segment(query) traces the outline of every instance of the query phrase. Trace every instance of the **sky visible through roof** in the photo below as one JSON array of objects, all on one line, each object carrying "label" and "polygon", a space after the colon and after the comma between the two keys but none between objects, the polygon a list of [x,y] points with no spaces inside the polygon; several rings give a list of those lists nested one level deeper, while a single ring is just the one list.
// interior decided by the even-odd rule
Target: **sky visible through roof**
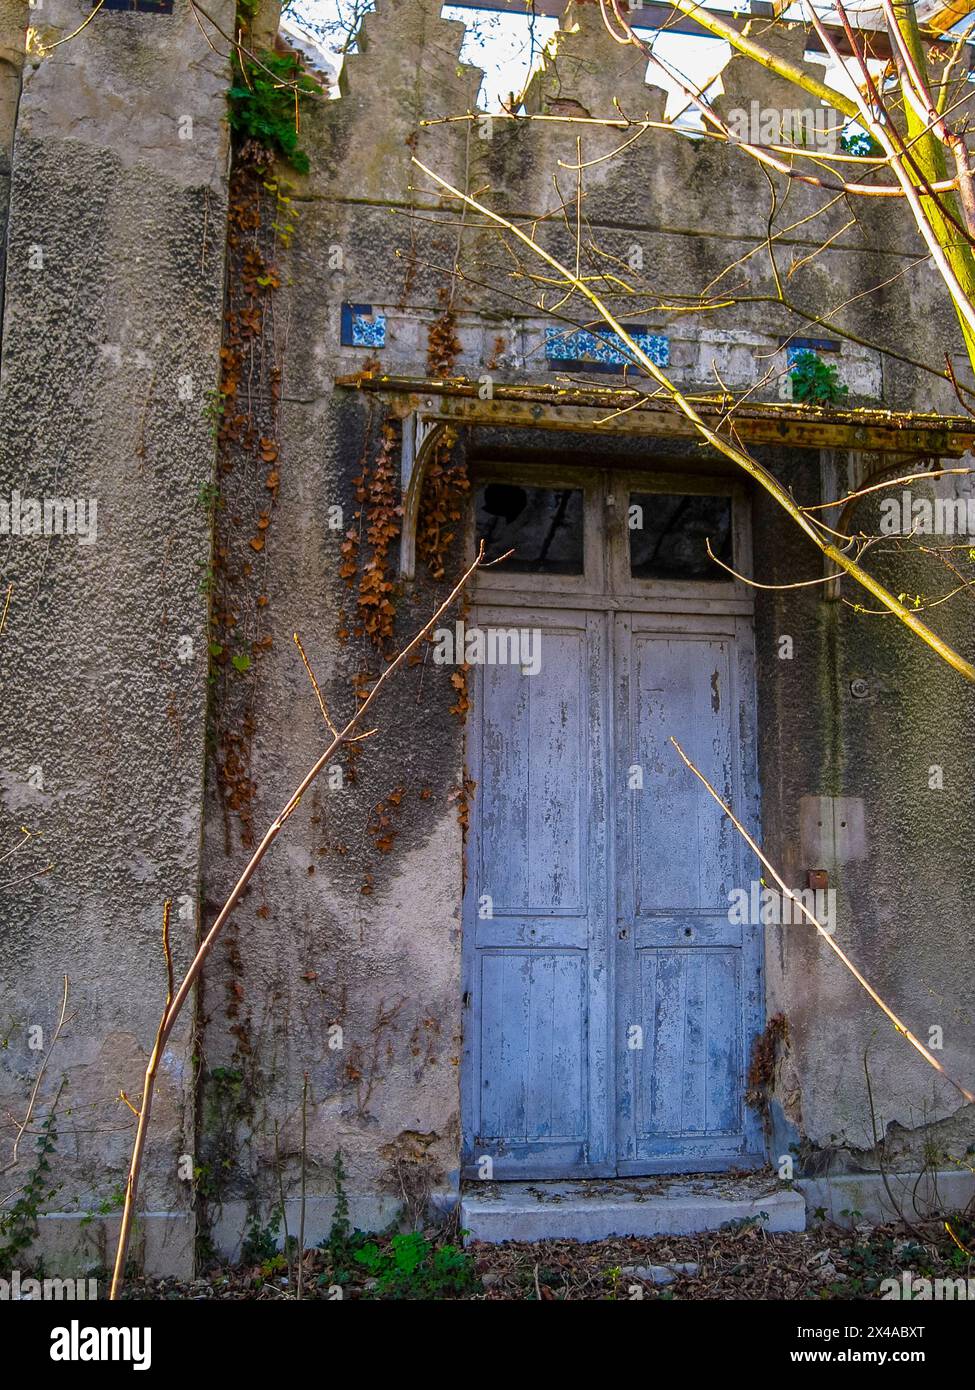
[{"label": "sky visible through roof", "polygon": [[[468,26],[461,52],[461,61],[481,68],[486,72],[477,103],[483,110],[501,110],[511,95],[522,91],[532,71],[540,65],[542,52],[558,28],[556,18],[506,13],[445,4],[442,11],[445,18],[461,20]],[[336,72],[341,68],[343,50],[350,45],[349,32],[354,26],[355,9],[374,8],[367,0],[293,0],[287,6],[283,26],[286,32],[298,29],[318,43]],[[730,46],[719,39],[641,29],[636,31],[649,40],[664,61],[702,88],[717,78],[730,57]],[[667,117],[672,120],[686,105],[675,85],[658,70],[651,74],[651,83],[668,91]],[[859,13],[866,23],[877,9],[877,0],[847,0],[847,10],[851,17]],[[825,81],[850,95],[854,87],[848,74],[834,69],[825,73]],[[749,5],[707,0],[705,7],[719,12],[745,14]],[[802,19],[804,6],[796,2],[785,11],[782,18]],[[918,0],[919,11],[933,7],[937,0]],[[692,116],[683,123],[693,130],[699,122]],[[719,82],[708,90],[709,97],[721,91]],[[817,5],[820,14],[828,13],[829,5]],[[965,30],[967,22],[955,28]]]}]

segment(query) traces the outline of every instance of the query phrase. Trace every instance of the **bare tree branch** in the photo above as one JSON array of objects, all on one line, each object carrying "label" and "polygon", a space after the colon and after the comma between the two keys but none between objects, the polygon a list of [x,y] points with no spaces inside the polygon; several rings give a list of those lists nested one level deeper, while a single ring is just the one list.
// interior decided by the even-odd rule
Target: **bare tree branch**
[{"label": "bare tree branch", "polygon": [[956,1089],[968,1103],[975,1102],[975,1095],[950,1075],[944,1067],[899,1018],[870,984],[822,924],[787,884],[731,809],[700,770],[692,762],[676,739],[671,736],[670,741],[685,764],[702,783],[774,880],[783,894],[799,907],[805,917],[842,963],[892,1023],[894,1027],[936,1071]]},{"label": "bare tree branch", "polygon": [[[125,1198],[109,1298],[117,1300],[123,1279],[143,1157],[149,1124],[156,1074],[166,1043],[214,945],[252,876],[306,792],[343,743],[353,741],[355,730],[387,681],[405,662],[463,590],[476,570],[485,564],[483,541],[477,557],[425,625],[387,666],[347,723],[333,738],[265,833],[197,951],[178,988],[162,1011],[153,1047],[146,1067],[141,1101],[137,1110],[138,1122],[126,1184]],[[168,937],[164,936],[168,975],[171,969],[168,950]],[[163,912],[168,917],[168,903]]]}]

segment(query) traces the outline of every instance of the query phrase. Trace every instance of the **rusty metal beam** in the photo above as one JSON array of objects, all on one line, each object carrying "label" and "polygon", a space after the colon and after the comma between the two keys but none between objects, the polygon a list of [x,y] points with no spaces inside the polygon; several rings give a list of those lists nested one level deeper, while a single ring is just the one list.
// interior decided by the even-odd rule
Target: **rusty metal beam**
[{"label": "rusty metal beam", "polygon": [[765,18],[777,18],[792,5],[793,0],[752,0],[751,11],[754,16]]},{"label": "rusty metal beam", "polygon": [[[655,29],[666,28],[672,32],[692,35],[698,37],[714,37],[704,27],[691,17],[665,3],[648,3],[632,8],[626,4],[626,18],[637,27]],[[445,0],[445,3],[458,3],[460,8],[508,13],[527,16],[533,13],[537,16],[561,19],[570,0],[506,0]],[[721,14],[730,23],[737,22],[731,15]]]},{"label": "rusty metal beam", "polygon": [[[856,424],[807,419],[765,417],[735,413],[733,431],[718,424],[722,411],[700,407],[698,412],[716,431],[752,444],[885,452],[893,450],[943,457],[959,457],[975,443],[975,432],[970,432],[963,443],[945,430],[900,428],[870,423]],[[460,425],[487,425],[497,427],[528,427],[591,432],[598,434],[688,438],[699,437],[696,427],[679,412],[656,409],[630,410],[613,418],[593,406],[557,405],[540,406],[532,403],[498,400],[484,402],[447,397],[430,417]]]},{"label": "rusty metal beam", "polygon": [[[639,391],[609,388],[561,388],[538,384],[522,386],[495,383],[491,400],[480,400],[478,383],[459,379],[442,380],[362,374],[338,379],[335,386],[380,393],[426,422],[442,421],[458,426],[515,427],[663,438],[698,438],[698,430],[683,414],[659,404],[635,406]],[[901,453],[938,457],[960,457],[975,447],[975,422],[965,417],[905,414],[879,410],[833,411],[787,403],[751,404],[734,408],[730,423],[724,419],[732,405],[728,400],[694,400],[695,408],[711,427],[749,444]]]}]

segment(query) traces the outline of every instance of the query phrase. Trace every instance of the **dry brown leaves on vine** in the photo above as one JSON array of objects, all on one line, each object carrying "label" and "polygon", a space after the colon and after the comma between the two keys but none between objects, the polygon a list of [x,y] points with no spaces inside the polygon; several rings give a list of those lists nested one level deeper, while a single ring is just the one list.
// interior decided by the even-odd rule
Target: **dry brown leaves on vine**
[{"label": "dry brown leaves on vine", "polygon": [[463,519],[464,503],[470,488],[464,457],[455,457],[456,434],[449,430],[437,447],[428,465],[420,504],[416,542],[417,554],[426,565],[431,577],[438,582],[444,579],[448,554]]},{"label": "dry brown leaves on vine", "polygon": [[[395,427],[388,422],[383,426],[379,450],[372,466],[365,464],[354,482],[356,499],[359,505],[341,548],[342,560],[338,572],[350,588],[355,588],[357,575],[355,636],[365,635],[383,655],[387,655],[393,638],[395,621],[394,582],[390,572],[391,549],[400,532],[402,514],[396,457],[398,437]],[[359,540],[363,532],[365,545]]]}]

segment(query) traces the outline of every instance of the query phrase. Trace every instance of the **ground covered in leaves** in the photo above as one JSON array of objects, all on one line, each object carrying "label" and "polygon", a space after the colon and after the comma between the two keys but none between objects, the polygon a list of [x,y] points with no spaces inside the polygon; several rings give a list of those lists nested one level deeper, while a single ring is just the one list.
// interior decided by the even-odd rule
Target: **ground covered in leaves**
[{"label": "ground covered in leaves", "polygon": [[[975,1221],[958,1220],[907,1227],[860,1227],[851,1232],[823,1223],[802,1234],[770,1234],[753,1222],[696,1236],[663,1236],[651,1239],[621,1238],[588,1244],[565,1241],[461,1246],[458,1242],[432,1232],[377,1236],[347,1231],[304,1254],[301,1296],[310,1299],[458,1299],[482,1301],[633,1300],[818,1300],[878,1299],[880,1282],[909,1270],[918,1278],[975,1278]],[[297,1298],[297,1263],[279,1252],[253,1263],[211,1269],[206,1276],[185,1284],[175,1280],[129,1281],[123,1296],[130,1299],[171,1300],[288,1300]]]}]

